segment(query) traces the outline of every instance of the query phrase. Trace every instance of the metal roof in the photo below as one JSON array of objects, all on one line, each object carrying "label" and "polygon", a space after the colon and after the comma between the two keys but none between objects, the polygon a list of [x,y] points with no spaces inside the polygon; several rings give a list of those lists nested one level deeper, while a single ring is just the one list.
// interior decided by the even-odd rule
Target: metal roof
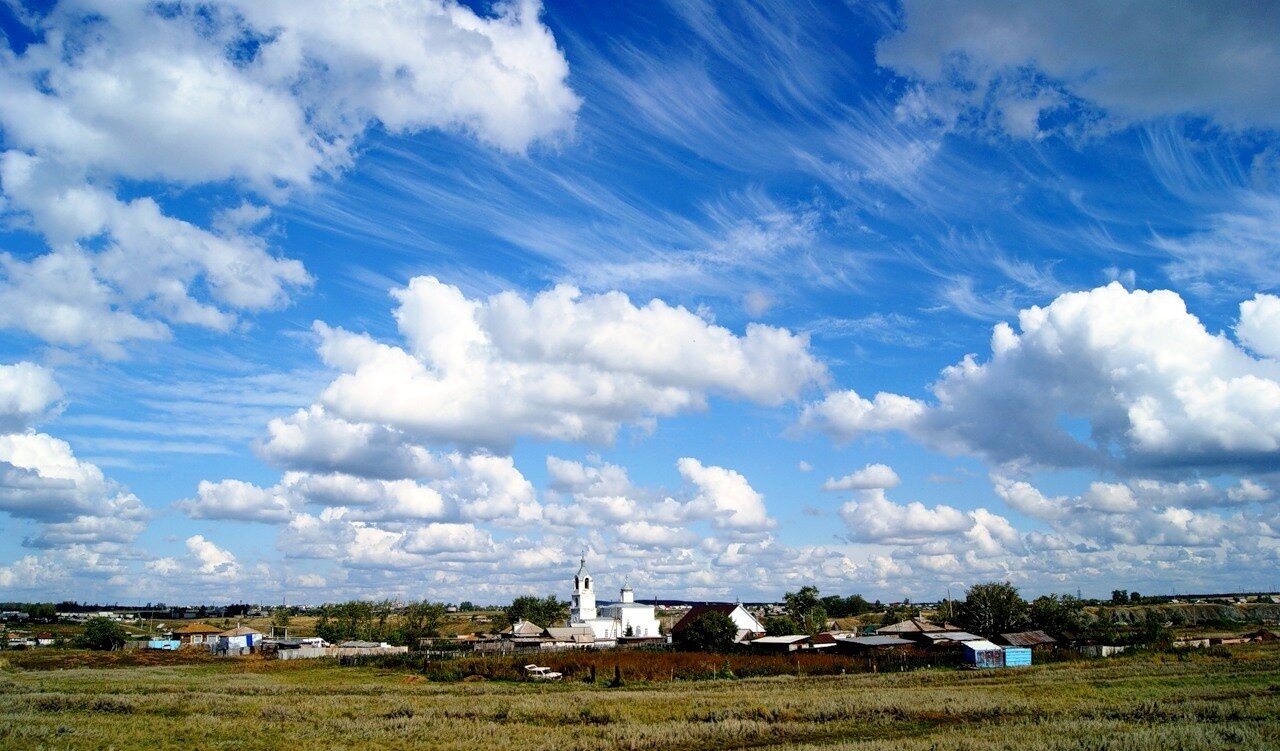
[{"label": "metal roof", "polygon": [[867,647],[910,646],[914,644],[912,641],[889,635],[875,635],[877,636],[853,637],[836,637],[836,642],[841,643],[850,644]]},{"label": "metal roof", "polygon": [[1000,634],[1001,638],[1011,646],[1026,647],[1031,647],[1056,643],[1057,640],[1050,636],[1042,630],[1035,630],[1023,632]]}]

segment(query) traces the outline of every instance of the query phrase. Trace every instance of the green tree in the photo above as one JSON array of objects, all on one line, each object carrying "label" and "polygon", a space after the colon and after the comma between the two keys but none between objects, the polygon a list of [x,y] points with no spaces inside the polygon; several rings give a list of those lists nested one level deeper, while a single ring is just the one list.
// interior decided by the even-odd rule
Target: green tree
[{"label": "green tree", "polygon": [[466,612],[474,611],[478,609],[471,601],[467,600],[463,600],[458,607],[459,611]]},{"label": "green tree", "polygon": [[275,609],[272,614],[272,625],[282,632],[286,632],[291,621],[291,613],[288,607],[282,606]]},{"label": "green tree", "polygon": [[545,598],[539,598],[535,596],[521,596],[514,599],[511,605],[503,610],[509,626],[522,619],[543,626],[550,626],[566,617],[567,603],[558,600],[553,593]]},{"label": "green tree", "polygon": [[108,651],[122,648],[127,638],[127,634],[121,625],[106,617],[94,617],[87,621],[83,633],[77,638],[77,646],[88,649]]},{"label": "green tree", "polygon": [[965,601],[957,606],[957,622],[968,631],[987,637],[1022,630],[1028,623],[1027,604],[1019,595],[1017,590],[1010,582],[989,582],[972,586],[967,590]]},{"label": "green tree", "polygon": [[764,623],[767,636],[780,636],[796,634],[800,632],[800,628],[793,619],[788,616],[778,616],[767,618]]},{"label": "green tree", "polygon": [[1133,591],[1129,593],[1129,602],[1132,604],[1140,604],[1142,601],[1142,595],[1137,591]]},{"label": "green tree", "polygon": [[784,607],[788,617],[793,620],[802,633],[815,634],[826,629],[827,615],[819,597],[819,590],[812,586],[804,586],[798,592],[784,594]]},{"label": "green tree", "polygon": [[734,644],[738,631],[737,626],[728,615],[714,611],[709,611],[700,615],[674,635],[673,641],[677,649],[684,651],[723,652],[730,650]]},{"label": "green tree", "polygon": [[1082,601],[1072,595],[1044,595],[1031,602],[1028,608],[1028,615],[1031,627],[1044,631],[1058,638],[1065,633],[1079,633],[1086,627],[1086,620]]},{"label": "green tree", "polygon": [[1117,589],[1112,591],[1111,596],[1111,602],[1115,605],[1121,605],[1126,604],[1129,600],[1128,591],[1123,589]]}]

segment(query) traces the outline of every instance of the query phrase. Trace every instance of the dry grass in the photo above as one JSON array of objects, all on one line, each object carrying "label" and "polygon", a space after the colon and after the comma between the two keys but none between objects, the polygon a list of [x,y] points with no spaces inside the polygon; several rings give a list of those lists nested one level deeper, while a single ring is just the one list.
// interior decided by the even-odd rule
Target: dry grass
[{"label": "dry grass", "polygon": [[407,671],[339,667],[325,663],[222,660],[208,663],[109,670],[84,668],[55,671],[0,670],[0,749],[182,749],[228,747],[259,750],[292,747],[471,750],[505,748],[553,750],[778,748],[783,749],[1054,749],[1276,749],[1280,741],[1280,647],[1250,645],[1232,650],[1229,657],[1185,656],[1181,659],[1157,656],[1048,665],[1029,669],[979,672],[939,669],[900,673],[633,683],[614,689],[575,681],[556,684],[496,681],[437,683]]}]

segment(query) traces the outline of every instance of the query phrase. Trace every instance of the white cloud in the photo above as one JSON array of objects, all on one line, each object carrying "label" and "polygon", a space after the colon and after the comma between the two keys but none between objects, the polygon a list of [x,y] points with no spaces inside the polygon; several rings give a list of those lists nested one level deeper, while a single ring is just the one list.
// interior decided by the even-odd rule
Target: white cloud
[{"label": "white cloud", "polygon": [[853,390],[830,393],[820,402],[805,406],[800,422],[801,427],[818,429],[838,441],[847,441],[859,434],[871,431],[906,430],[914,424],[926,410],[922,402],[908,397],[882,392],[877,394],[874,401],[865,400]]},{"label": "white cloud", "polygon": [[896,504],[885,497],[882,490],[867,490],[859,492],[859,500],[846,503],[840,511],[854,541],[908,544],[939,535],[949,535],[968,531],[973,525],[972,519],[963,512],[951,506],[941,505],[931,509],[918,502],[912,502],[904,506]]},{"label": "white cloud", "polygon": [[166,322],[226,331],[237,321],[233,311],[256,311],[283,306],[291,291],[311,283],[300,262],[273,257],[259,238],[238,234],[218,234],[164,214],[160,206],[149,196],[123,202],[107,190],[92,187],[47,159],[8,150],[0,159],[0,182],[13,208],[27,212],[51,245],[51,252],[26,261],[0,254],[0,300],[5,300],[0,326],[23,329],[57,345],[93,346],[114,355],[122,341],[163,339],[169,334]]},{"label": "white cloud", "polygon": [[375,121],[394,133],[436,128],[467,131],[485,142],[513,152],[570,128],[580,100],[565,86],[569,68],[548,29],[539,22],[540,5],[526,1],[499,7],[497,17],[481,17],[463,6],[446,2],[318,2],[301,9],[292,3],[252,1],[197,7],[174,5],[165,9],[108,2],[65,3],[43,20],[48,41],[2,61],[0,122],[11,145],[33,152],[55,154],[68,165],[133,178],[198,183],[240,178],[261,189],[307,183],[317,171],[344,165],[352,140]]},{"label": "white cloud", "polygon": [[690,505],[708,510],[713,525],[720,528],[743,532],[758,532],[774,528],[777,524],[767,513],[763,495],[753,489],[745,477],[733,470],[715,466],[705,466],[696,459],[685,457],[676,462],[679,472],[686,481],[695,485],[699,493]]},{"label": "white cloud", "polygon": [[239,573],[240,568],[236,558],[231,552],[218,546],[201,535],[195,535],[186,539],[186,547],[191,557],[195,560],[200,574],[208,576],[214,575],[228,577],[233,577]]},{"label": "white cloud", "polygon": [[317,323],[325,361],[344,371],[320,398],[326,411],[345,420],[388,425],[420,440],[505,447],[520,435],[559,440],[611,441],[622,424],[645,425],[655,418],[703,408],[712,392],[772,405],[796,398],[807,386],[824,380],[827,371],[809,351],[806,338],[778,329],[751,323],[742,337],[708,323],[684,308],[672,308],[657,299],[640,308],[619,292],[587,297],[570,287],[558,287],[527,302],[510,292],[481,301],[466,299],[458,289],[426,276],[393,293],[401,303],[395,315],[409,346],[403,349]]},{"label": "white cloud", "polygon": [[1253,299],[1240,303],[1240,318],[1235,330],[1238,339],[1251,350],[1261,356],[1280,361],[1280,297],[1264,294],[1257,294]]},{"label": "white cloud", "polygon": [[258,447],[258,454],[264,459],[288,469],[315,472],[338,472],[368,477],[389,479],[440,475],[445,471],[440,461],[425,448],[409,442],[402,433],[384,425],[350,422],[329,415],[320,404],[298,411],[288,417],[272,419],[268,424],[269,438]]},{"label": "white cloud", "polygon": [[1023,78],[1028,67],[1038,68],[1051,80],[1020,96],[1022,100],[1039,95],[1050,99],[1039,107],[1049,106],[1058,86],[1123,118],[1140,119],[1185,114],[1206,116],[1232,128],[1280,126],[1280,116],[1271,104],[1280,97],[1280,43],[1273,31],[1280,23],[1280,11],[1273,5],[1194,2],[1158,7],[1138,2],[1073,2],[990,0],[979,2],[906,2],[902,32],[877,45],[877,62],[936,85],[968,83],[976,103],[994,94],[998,105],[1002,85]]},{"label": "white cloud", "polygon": [[[929,446],[952,452],[974,453],[998,462],[1031,462],[1046,466],[1086,466],[1133,471],[1156,468],[1173,471],[1274,466],[1280,447],[1280,363],[1253,358],[1224,336],[1209,333],[1175,292],[1131,292],[1114,283],[1091,291],[1064,294],[1044,308],[1032,307],[1019,313],[1020,334],[1003,322],[994,328],[990,361],[980,364],[972,355],[946,370],[931,388],[937,403],[927,407],[906,397],[878,396],[875,406],[851,392],[839,392],[806,409],[801,422],[845,441],[866,430],[901,429]],[[911,404],[913,409],[880,410],[880,402]]]},{"label": "white cloud", "polygon": [[580,99],[567,87],[568,66],[548,28],[539,21],[541,6],[529,0],[496,6],[496,15],[485,18],[454,2],[320,2],[302,8],[287,2],[132,4],[89,0],[60,4],[39,20],[43,41],[0,55],[0,130],[5,150],[0,170],[1,204],[46,239],[50,252],[26,260],[0,253],[0,327],[22,329],[57,345],[92,347],[109,356],[124,356],[124,343],[167,338],[172,325],[192,325],[227,332],[242,313],[280,307],[311,280],[299,262],[275,257],[248,229],[265,218],[262,206],[214,212],[211,231],[192,218],[172,216],[156,197],[121,198],[123,181],[137,194],[151,181],[162,184],[157,196],[207,184],[227,185],[277,202],[352,163],[360,136],[374,126],[399,134],[435,128],[461,132],[513,154],[571,131]]},{"label": "white cloud", "polygon": [[62,391],[53,378],[52,373],[39,365],[27,362],[19,362],[11,365],[0,365],[0,433],[10,433],[22,431],[30,427],[48,411],[62,395]]},{"label": "white cloud", "polygon": [[885,464],[870,464],[860,470],[838,479],[830,478],[821,486],[824,491],[858,490],[875,489],[890,489],[896,487],[900,484],[900,478],[894,470]]},{"label": "white cloud", "polygon": [[674,546],[690,545],[697,541],[697,536],[688,530],[675,527],[654,524],[644,521],[629,521],[619,525],[617,532],[618,538],[623,543],[640,547],[658,549],[668,549]]},{"label": "white cloud", "polygon": [[197,498],[178,502],[176,506],[184,511],[192,518],[233,520],[272,523],[287,522],[292,518],[294,511],[289,501],[276,493],[239,480],[229,479],[218,482],[200,481],[197,490]]}]

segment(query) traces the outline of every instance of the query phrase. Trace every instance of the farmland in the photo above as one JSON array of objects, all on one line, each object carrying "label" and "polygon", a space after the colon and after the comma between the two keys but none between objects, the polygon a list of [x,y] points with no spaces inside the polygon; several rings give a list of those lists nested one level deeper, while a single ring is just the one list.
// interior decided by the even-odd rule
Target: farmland
[{"label": "farmland", "polygon": [[416,670],[338,666],[326,661],[273,662],[259,659],[182,661],[174,654],[169,664],[43,669],[6,661],[0,671],[0,749],[85,748],[148,749],[324,747],[330,748],[537,749],[928,749],[1275,749],[1280,740],[1280,649],[1273,644],[1251,644],[1209,653],[1145,654],[1118,659],[1062,662],[1018,670],[970,671],[942,668],[878,674],[808,675],[799,661],[797,674],[700,680],[626,680],[618,687],[576,680],[554,683],[489,680],[433,681]]}]

